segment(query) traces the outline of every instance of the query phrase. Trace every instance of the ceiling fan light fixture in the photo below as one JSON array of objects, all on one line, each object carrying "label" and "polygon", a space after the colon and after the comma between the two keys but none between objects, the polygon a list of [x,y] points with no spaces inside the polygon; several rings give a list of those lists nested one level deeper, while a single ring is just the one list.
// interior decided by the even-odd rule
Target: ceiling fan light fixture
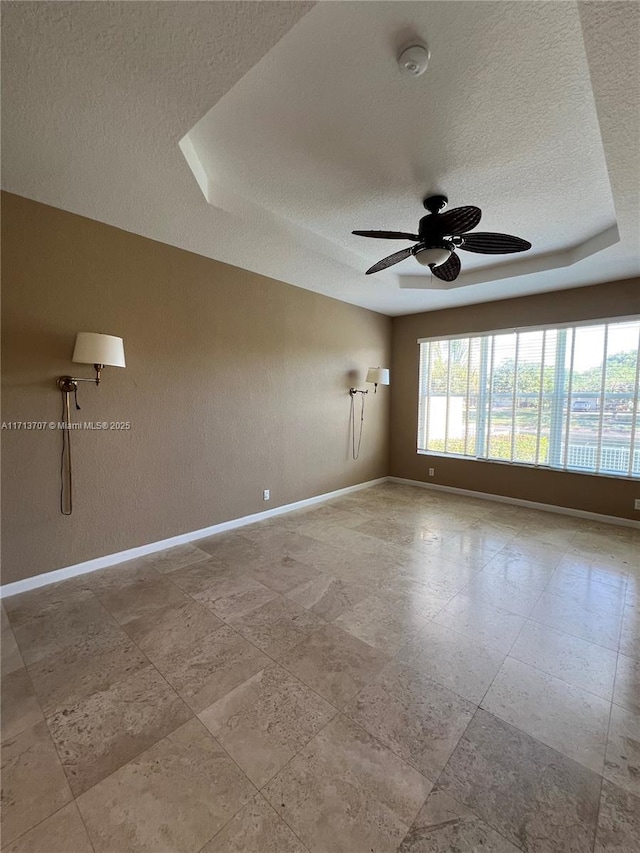
[{"label": "ceiling fan light fixture", "polygon": [[415,257],[418,262],[423,266],[438,266],[446,262],[449,258],[452,251],[444,247],[434,247],[432,248],[427,248],[416,252]]}]

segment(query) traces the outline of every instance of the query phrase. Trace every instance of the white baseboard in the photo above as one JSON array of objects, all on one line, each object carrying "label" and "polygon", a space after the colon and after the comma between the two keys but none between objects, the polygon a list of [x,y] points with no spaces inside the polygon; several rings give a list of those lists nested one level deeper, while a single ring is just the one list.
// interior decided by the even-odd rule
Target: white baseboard
[{"label": "white baseboard", "polygon": [[602,514],[566,507],[537,502],[489,493],[475,491],[398,477],[390,476],[387,481],[428,489],[447,492],[473,498],[492,501],[530,508],[538,510],[577,517],[605,523],[636,528],[640,528],[640,521]]},{"label": "white baseboard", "polygon": [[248,525],[263,520],[281,515],[341,496],[387,482],[392,482],[474,498],[524,507],[640,529],[640,521],[505,496],[392,476],[379,478],[250,515],[238,518],[123,551],[89,560],[84,562],[0,586],[0,599],[88,573],[160,551]]},{"label": "white baseboard", "polygon": [[4,598],[124,562],[183,544],[191,542],[310,506],[347,494],[387,482],[389,478],[383,477],[340,489],[250,515],[238,518],[123,551],[89,560],[84,562],[0,586],[0,598]]}]

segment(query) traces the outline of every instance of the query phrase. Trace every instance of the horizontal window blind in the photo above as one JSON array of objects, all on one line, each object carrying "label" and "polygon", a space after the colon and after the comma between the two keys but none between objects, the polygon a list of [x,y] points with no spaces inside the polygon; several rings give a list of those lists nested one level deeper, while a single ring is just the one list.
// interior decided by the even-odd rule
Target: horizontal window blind
[{"label": "horizontal window blind", "polygon": [[420,341],[418,452],[430,453],[628,477],[640,477],[640,415],[638,392],[640,369],[640,318],[568,326],[500,331],[491,333]]}]

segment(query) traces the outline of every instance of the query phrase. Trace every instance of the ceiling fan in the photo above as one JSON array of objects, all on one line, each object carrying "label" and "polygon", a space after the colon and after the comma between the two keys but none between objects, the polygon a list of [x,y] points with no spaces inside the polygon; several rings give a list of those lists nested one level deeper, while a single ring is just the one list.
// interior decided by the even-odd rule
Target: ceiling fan
[{"label": "ceiling fan", "polygon": [[501,254],[521,252],[531,249],[531,243],[523,239],[506,234],[486,232],[468,233],[479,224],[482,214],[478,207],[466,206],[453,209],[445,213],[440,212],[449,204],[445,195],[434,195],[426,198],[422,204],[430,212],[419,220],[418,234],[392,231],[352,231],[354,235],[376,238],[409,240],[415,241],[415,245],[385,257],[366,271],[367,275],[378,272],[412,256],[421,264],[428,267],[437,278],[450,282],[455,280],[460,273],[461,263],[455,249],[486,254]]}]

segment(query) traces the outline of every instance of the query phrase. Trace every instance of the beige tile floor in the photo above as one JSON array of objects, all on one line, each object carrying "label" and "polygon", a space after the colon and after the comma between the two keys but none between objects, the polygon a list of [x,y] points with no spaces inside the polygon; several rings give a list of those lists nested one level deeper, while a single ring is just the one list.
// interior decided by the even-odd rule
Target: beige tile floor
[{"label": "beige tile floor", "polygon": [[354,853],[474,851],[545,853],[640,852],[640,531],[388,483],[325,504],[8,599],[2,610],[2,850],[14,853],[199,853]]}]

